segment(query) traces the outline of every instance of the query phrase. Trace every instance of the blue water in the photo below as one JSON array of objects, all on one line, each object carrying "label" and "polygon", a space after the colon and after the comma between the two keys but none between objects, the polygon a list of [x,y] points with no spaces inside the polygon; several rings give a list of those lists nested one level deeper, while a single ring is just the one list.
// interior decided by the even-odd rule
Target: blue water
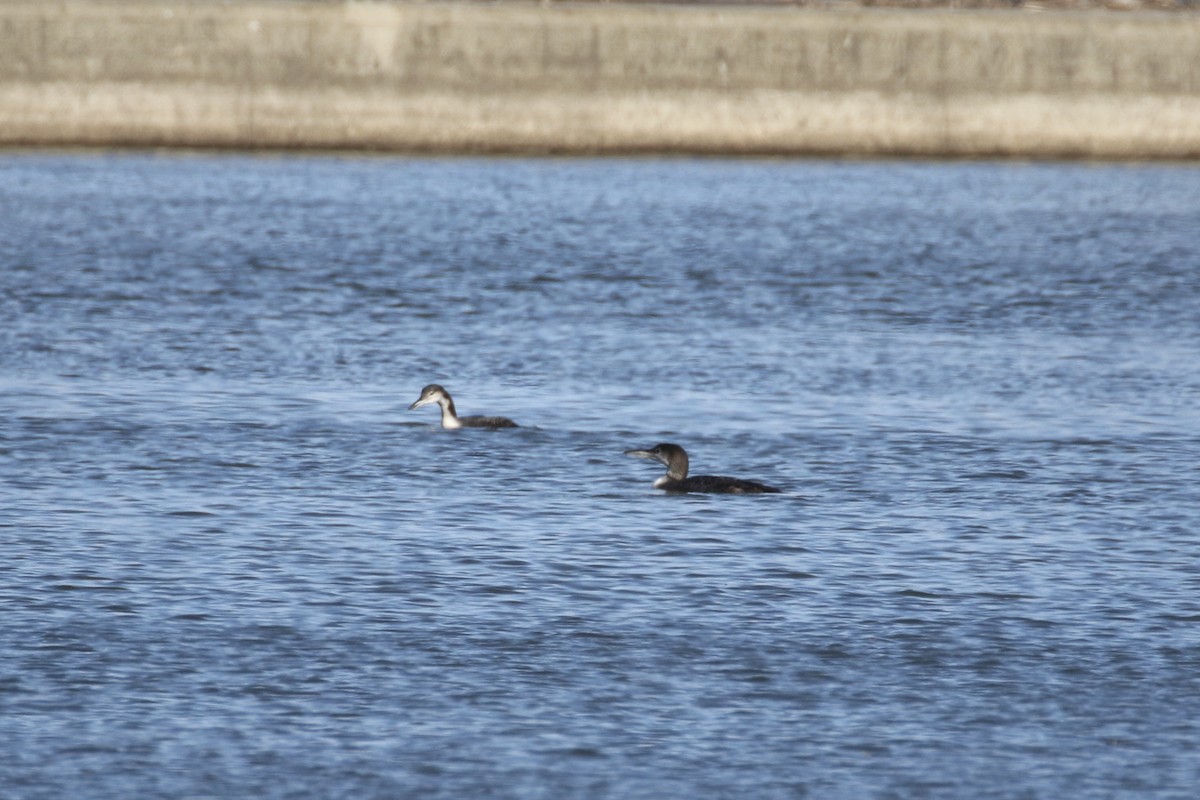
[{"label": "blue water", "polygon": [[[7,154],[0,166],[0,796],[14,798],[900,798],[1195,797],[1200,765],[1200,169],[1186,166],[327,158]],[[782,496],[665,496],[650,488],[661,468],[621,453],[663,441],[687,447],[694,473],[730,474],[781,486]],[[453,391],[460,413],[508,414],[521,429],[441,431],[434,408],[406,409],[435,380]]]}]

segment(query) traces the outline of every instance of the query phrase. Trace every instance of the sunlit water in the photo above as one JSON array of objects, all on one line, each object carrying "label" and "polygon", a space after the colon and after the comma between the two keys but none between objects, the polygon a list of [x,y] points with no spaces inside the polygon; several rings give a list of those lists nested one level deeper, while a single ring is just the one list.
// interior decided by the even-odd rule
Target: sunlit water
[{"label": "sunlit water", "polygon": [[[1176,166],[195,157],[9,154],[0,159],[0,791],[4,798],[901,798],[1196,797],[1200,760],[1200,169]],[[665,496],[649,488],[662,469],[621,452],[663,441],[688,447],[694,473],[734,474],[783,487],[773,497]],[[435,408],[406,409],[435,380],[453,391],[461,413],[509,414],[521,429],[442,432]]]}]

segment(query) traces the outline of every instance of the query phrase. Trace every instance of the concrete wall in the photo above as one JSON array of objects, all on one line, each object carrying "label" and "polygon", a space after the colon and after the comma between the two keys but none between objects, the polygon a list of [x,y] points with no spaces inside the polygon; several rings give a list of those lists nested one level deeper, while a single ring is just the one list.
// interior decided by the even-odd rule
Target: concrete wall
[{"label": "concrete wall", "polygon": [[1200,14],[964,12],[592,5],[240,2],[160,0],[0,0],[0,144],[365,148],[473,152],[680,152],[1137,157],[1200,157]]}]

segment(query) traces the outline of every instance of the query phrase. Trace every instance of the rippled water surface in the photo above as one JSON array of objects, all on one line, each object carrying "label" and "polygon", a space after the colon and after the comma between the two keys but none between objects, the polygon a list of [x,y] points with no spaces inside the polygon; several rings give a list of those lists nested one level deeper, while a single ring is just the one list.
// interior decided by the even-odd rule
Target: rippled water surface
[{"label": "rippled water surface", "polygon": [[[9,154],[0,158],[0,777],[4,798],[899,798],[1196,797],[1200,760],[1200,169],[1176,166],[195,157]],[[621,453],[663,441],[687,447],[694,472],[753,477],[786,491],[759,497],[662,495],[649,487],[662,469]],[[406,410],[426,382],[452,390],[462,413],[509,414],[520,429],[441,431],[434,408]]]}]

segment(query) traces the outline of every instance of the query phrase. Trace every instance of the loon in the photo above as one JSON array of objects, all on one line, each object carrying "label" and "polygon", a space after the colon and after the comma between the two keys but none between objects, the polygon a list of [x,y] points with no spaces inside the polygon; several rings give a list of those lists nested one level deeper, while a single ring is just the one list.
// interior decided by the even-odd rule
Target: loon
[{"label": "loon", "polygon": [[698,476],[688,477],[688,457],[684,449],[678,445],[669,443],[661,443],[648,450],[626,450],[626,455],[655,460],[667,467],[667,473],[654,482],[653,487],[671,492],[685,493],[692,492],[746,494],[781,493],[780,489],[753,481],[723,476]]},{"label": "loon", "polygon": [[464,427],[493,429],[519,427],[514,421],[505,417],[495,416],[472,416],[458,417],[453,401],[448,391],[438,384],[431,384],[423,387],[419,399],[409,406],[410,411],[428,404],[437,403],[441,409],[441,424],[444,429],[456,429]]}]

